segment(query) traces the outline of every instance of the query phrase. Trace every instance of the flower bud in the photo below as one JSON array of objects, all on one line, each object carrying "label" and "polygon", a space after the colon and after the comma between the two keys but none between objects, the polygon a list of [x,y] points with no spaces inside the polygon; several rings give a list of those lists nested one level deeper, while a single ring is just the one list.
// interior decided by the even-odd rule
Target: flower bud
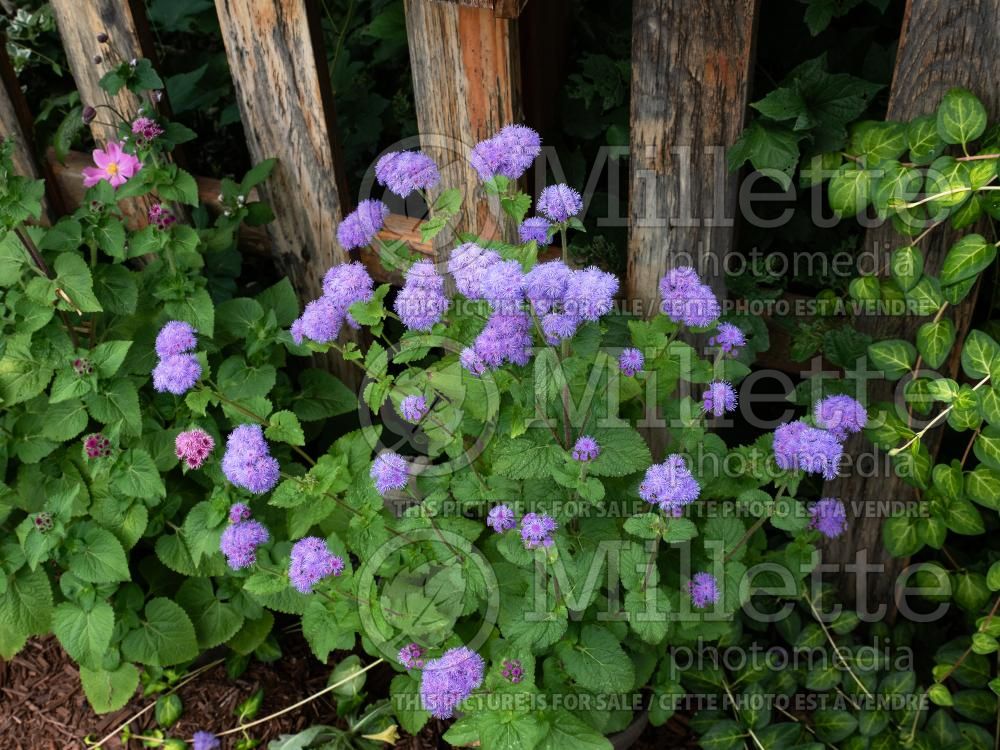
[{"label": "flower bud", "polygon": [[90,124],[95,118],[97,113],[95,108],[88,105],[82,111],[82,119],[85,124]]}]

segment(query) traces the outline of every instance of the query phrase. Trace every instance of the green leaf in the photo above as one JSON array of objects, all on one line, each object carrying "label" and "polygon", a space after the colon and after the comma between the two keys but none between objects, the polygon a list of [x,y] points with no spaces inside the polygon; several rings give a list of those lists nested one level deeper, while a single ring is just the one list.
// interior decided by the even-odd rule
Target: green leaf
[{"label": "green leaf", "polygon": [[938,108],[936,121],[938,134],[946,143],[965,145],[979,137],[985,130],[987,123],[987,114],[984,106],[972,92],[963,88],[953,88],[946,93]]},{"label": "green leaf", "polygon": [[875,343],[868,347],[868,354],[873,366],[882,371],[887,379],[897,380],[910,371],[915,363],[917,355],[915,347],[907,341],[900,339],[894,339]]},{"label": "green leaf", "polygon": [[66,567],[82,580],[93,583],[107,583],[130,580],[130,575],[125,554],[121,544],[111,532],[90,521],[79,522],[74,530],[74,534],[66,560]]},{"label": "green leaf", "polygon": [[965,492],[969,498],[983,506],[996,510],[1000,510],[1000,471],[986,466],[979,466],[974,470],[966,474],[965,481]]},{"label": "green leaf", "polygon": [[635,679],[633,664],[622,648],[618,640],[606,628],[596,625],[585,625],[582,630],[579,643],[571,646],[567,641],[556,645],[556,653],[570,677],[582,687],[597,693],[609,693],[625,692],[632,689]]},{"label": "green leaf", "polygon": [[5,339],[6,346],[0,359],[0,398],[6,408],[39,395],[45,388],[52,376],[53,368],[32,349],[30,334],[16,334]]},{"label": "green leaf", "polygon": [[1000,425],[988,425],[976,439],[973,446],[974,452],[977,458],[988,467],[995,470],[1000,471]]},{"label": "green leaf", "polygon": [[851,735],[857,727],[857,720],[854,715],[848,712],[831,709],[818,709],[814,715],[814,728],[818,737],[826,743],[837,743]]},{"label": "green leaf", "polygon": [[166,496],[166,490],[153,458],[143,449],[130,449],[119,456],[115,463],[111,479],[111,484],[113,488],[127,497],[141,498],[147,501]]},{"label": "green leaf", "polygon": [[167,302],[164,306],[164,311],[167,316],[173,319],[188,322],[198,330],[200,334],[210,337],[214,335],[215,310],[210,296],[205,289],[197,289],[182,300]]},{"label": "green leaf", "polygon": [[305,437],[299,421],[295,413],[285,410],[273,413],[269,418],[269,424],[265,431],[265,435],[268,439],[293,445],[300,446],[305,445]]},{"label": "green leaf", "polygon": [[214,590],[209,578],[187,578],[177,592],[176,600],[189,616],[195,629],[199,648],[205,650],[218,646],[233,637],[243,626],[244,618],[237,607],[231,603],[222,601]]},{"label": "green leaf", "polygon": [[664,528],[662,534],[663,541],[669,543],[682,543],[694,538],[698,535],[698,531],[697,527],[691,520],[683,518],[668,518],[661,521]]},{"label": "green leaf", "polygon": [[166,597],[157,597],[147,603],[141,625],[137,628],[130,631],[123,640],[121,646],[123,657],[135,662],[157,666],[167,666],[183,662],[195,657],[198,652],[198,643],[195,630],[190,618],[178,604]]},{"label": "green leaf", "polygon": [[893,251],[890,261],[890,270],[892,277],[904,292],[910,290],[919,280],[923,272],[924,260],[921,252],[916,246],[906,246]]},{"label": "green leaf", "polygon": [[610,426],[596,428],[591,433],[600,446],[601,452],[597,459],[588,464],[588,473],[595,476],[624,476],[648,468],[652,461],[649,449],[643,437],[625,421]]},{"label": "green leaf", "polygon": [[990,374],[992,369],[996,363],[1000,362],[1000,347],[992,337],[980,330],[972,330],[963,342],[961,358],[963,370],[970,378],[981,379]]},{"label": "green leaf", "polygon": [[[55,283],[69,296],[76,308],[84,312],[101,312],[102,308],[93,290],[93,279],[89,268],[83,258],[71,252],[59,254],[54,263],[54,269],[56,273]],[[66,308],[66,302],[60,302],[60,306]]]},{"label": "green leaf", "polygon": [[128,434],[139,434],[141,427],[141,417],[136,387],[130,380],[119,378],[102,387],[101,391],[89,393],[83,398],[93,418],[109,426],[114,426],[120,423]]},{"label": "green leaf", "polygon": [[115,619],[113,608],[106,602],[98,600],[88,612],[74,602],[64,602],[54,609],[52,623],[52,630],[68,654],[78,663],[93,669],[99,668],[109,647],[114,629]]},{"label": "green leaf", "polygon": [[139,682],[139,672],[132,663],[121,663],[114,671],[100,670],[91,670],[81,666],[80,671],[81,684],[88,700],[96,713],[100,714],[118,711],[128,702],[135,692]]},{"label": "green leaf", "polygon": [[931,322],[921,325],[917,332],[916,341],[917,349],[927,365],[935,369],[941,366],[950,352],[956,337],[956,328],[950,319],[945,318],[935,322]]},{"label": "green leaf", "polygon": [[624,524],[624,530],[631,535],[644,539],[656,539],[660,534],[662,523],[660,516],[654,513],[643,513],[627,518]]},{"label": "green leaf", "polygon": [[123,341],[107,341],[100,344],[91,351],[89,358],[101,378],[110,378],[117,373],[133,342],[121,340]]},{"label": "green leaf", "polygon": [[914,553],[924,546],[915,518],[902,515],[889,518],[884,522],[882,530],[883,540],[886,550],[895,557],[905,557]]},{"label": "green leaf", "polygon": [[735,144],[728,150],[727,157],[729,170],[733,172],[749,159],[755,169],[762,172],[783,185],[787,185],[791,175],[799,160],[798,140],[802,137],[783,127],[755,120],[741,135]]},{"label": "green leaf", "polygon": [[219,367],[217,374],[217,381],[220,389],[227,398],[237,401],[251,399],[255,397],[266,397],[274,387],[276,382],[276,370],[273,365],[265,364],[255,367],[249,366],[241,355],[235,355],[226,359]]},{"label": "green leaf", "polygon": [[942,152],[946,145],[939,135],[937,130],[936,117],[931,114],[911,120],[907,128],[907,137],[911,160],[918,165],[928,164],[935,160]]},{"label": "green leaf", "polygon": [[869,171],[848,165],[843,167],[830,179],[828,197],[831,208],[839,216],[855,216],[863,212],[871,200],[872,184],[872,177]]},{"label": "green leaf", "polygon": [[936,278],[924,275],[915,286],[906,293],[905,297],[915,308],[914,313],[918,315],[932,315],[940,309],[944,302],[941,291],[940,284]]},{"label": "green leaf", "polygon": [[498,445],[495,452],[493,469],[495,473],[514,479],[537,479],[550,478],[554,470],[564,464],[564,451],[557,445],[540,446],[527,439],[506,440]]},{"label": "green leaf", "polygon": [[244,196],[248,194],[250,190],[258,185],[268,178],[277,162],[276,158],[270,158],[261,161],[252,167],[245,175],[240,186],[240,191]]},{"label": "green leaf", "polygon": [[47,574],[41,567],[31,571],[28,566],[23,566],[12,576],[0,575],[0,583],[6,584],[6,590],[0,593],[0,657],[10,659],[22,648],[29,636],[43,634],[49,630],[53,610],[52,593]]},{"label": "green leaf", "polygon": [[727,719],[714,722],[708,730],[699,739],[699,746],[704,750],[738,750],[745,747],[744,739],[747,733],[735,722]]},{"label": "green leaf", "polygon": [[85,429],[89,420],[86,409],[80,399],[73,399],[50,404],[46,412],[42,432],[42,436],[53,441],[62,442],[73,439]]},{"label": "green leaf", "polygon": [[978,275],[996,259],[997,249],[993,243],[987,242],[980,234],[969,234],[964,236],[950,248],[945,258],[940,274],[941,285],[950,285]]},{"label": "green leaf", "polygon": [[569,748],[576,750],[612,750],[612,745],[606,737],[589,725],[568,711],[562,710],[545,713],[544,718],[548,725],[547,732],[535,747],[535,750],[565,750]]}]

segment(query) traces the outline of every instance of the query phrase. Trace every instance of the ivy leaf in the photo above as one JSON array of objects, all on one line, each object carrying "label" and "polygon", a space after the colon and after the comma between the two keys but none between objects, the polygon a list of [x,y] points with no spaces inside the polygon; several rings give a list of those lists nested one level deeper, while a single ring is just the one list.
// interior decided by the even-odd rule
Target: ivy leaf
[{"label": "ivy leaf", "polygon": [[872,184],[872,175],[868,170],[856,168],[852,165],[845,165],[830,179],[828,197],[831,208],[840,217],[846,216],[853,217],[863,212],[871,200]]},{"label": "ivy leaf", "polygon": [[917,354],[915,347],[907,341],[900,339],[894,339],[874,343],[868,347],[868,354],[874,367],[882,371],[887,379],[897,380],[910,371],[915,363]]},{"label": "ivy leaf", "polygon": [[890,263],[890,272],[900,289],[905,292],[911,289],[919,280],[923,273],[924,261],[921,251],[916,246],[905,246],[894,251],[891,256]]},{"label": "ivy leaf", "polygon": [[950,248],[943,263],[940,274],[941,285],[950,285],[976,276],[992,264],[997,254],[997,247],[978,234],[970,234],[964,236]]},{"label": "ivy leaf", "polygon": [[52,630],[68,654],[80,665],[95,669],[100,667],[110,644],[115,622],[114,610],[106,601],[98,601],[88,612],[73,602],[63,602],[53,611]]},{"label": "ivy leaf", "polygon": [[949,318],[922,324],[917,332],[916,339],[917,350],[929,366],[936,369],[945,361],[954,343],[956,336],[956,328]]},{"label": "ivy leaf", "polygon": [[1000,347],[992,337],[980,330],[973,330],[967,337],[963,343],[961,358],[963,370],[970,378],[981,379],[989,375],[1000,358]]},{"label": "ivy leaf", "polygon": [[938,107],[936,123],[938,133],[945,143],[966,145],[980,136],[985,130],[987,123],[987,115],[984,105],[970,90],[962,88],[953,88],[946,93]]},{"label": "ivy leaf", "polygon": [[126,635],[122,642],[121,647],[123,657],[135,662],[156,666],[167,666],[183,662],[195,657],[198,652],[198,644],[195,630],[190,618],[178,604],[166,597],[158,597],[149,601],[145,609],[141,624]]},{"label": "ivy leaf", "polygon": [[941,154],[946,145],[937,131],[936,117],[932,115],[926,115],[912,120],[907,127],[907,136],[910,158],[915,164],[922,165],[932,163]]}]

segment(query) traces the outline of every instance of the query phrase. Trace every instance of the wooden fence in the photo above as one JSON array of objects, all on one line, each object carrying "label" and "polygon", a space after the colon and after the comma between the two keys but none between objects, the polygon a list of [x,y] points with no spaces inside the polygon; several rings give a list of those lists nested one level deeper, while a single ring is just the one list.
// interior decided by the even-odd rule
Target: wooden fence
[{"label": "wooden fence", "polygon": [[[739,175],[726,172],[724,153],[743,127],[753,63],[758,0],[633,0],[629,229],[626,295],[647,304],[657,299],[657,280],[673,255],[684,252],[697,262],[733,249]],[[251,156],[256,161],[277,156],[278,166],[261,191],[274,207],[276,219],[266,230],[246,229],[240,240],[247,251],[270,254],[304,297],[317,296],[325,269],[348,256],[335,242],[336,225],[353,204],[358,188],[347,181],[339,156],[336,121],[320,27],[320,2],[308,0],[215,0]],[[561,83],[552,62],[567,47],[564,32],[569,0],[404,0],[421,147],[442,160],[443,184],[464,189],[466,216],[482,231],[500,231],[475,209],[478,181],[467,159],[455,159],[454,143],[466,150],[510,121],[543,121]],[[902,119],[929,111],[948,87],[965,84],[982,95],[993,117],[1000,113],[1000,67],[995,61],[1000,44],[1000,0],[908,0],[890,98],[890,116]],[[70,68],[84,103],[106,101],[93,58],[98,33],[108,33],[124,56],[155,59],[142,0],[51,0]],[[78,173],[88,157],[72,154],[64,166],[50,158],[37,165],[28,144],[31,118],[5,55],[0,55],[0,130],[18,137],[20,171],[51,177],[48,196],[49,220],[78,204],[83,192]],[[911,498],[911,489],[893,476],[872,481],[852,476],[838,481],[832,491],[846,499]],[[419,242],[419,219],[391,215],[384,236],[408,241],[416,251],[432,256],[444,249]],[[857,524],[838,554],[868,546],[879,559],[878,524]],[[968,329],[976,296],[972,293],[956,315],[960,342]],[[199,191],[210,208],[216,200],[218,181],[199,177]],[[946,237],[929,245],[928,267],[938,268],[948,242]],[[905,317],[893,322],[895,335],[912,336],[920,320]],[[399,281],[370,256],[361,256],[378,280]],[[884,250],[894,241],[887,230],[876,230],[866,240]],[[124,89],[116,103],[121,111],[134,111],[137,104]],[[111,134],[96,120],[90,125],[95,139],[103,142]],[[725,295],[723,276],[710,279],[718,294]],[[946,374],[956,375],[958,362],[953,358]],[[695,216],[695,222],[665,219]]]}]

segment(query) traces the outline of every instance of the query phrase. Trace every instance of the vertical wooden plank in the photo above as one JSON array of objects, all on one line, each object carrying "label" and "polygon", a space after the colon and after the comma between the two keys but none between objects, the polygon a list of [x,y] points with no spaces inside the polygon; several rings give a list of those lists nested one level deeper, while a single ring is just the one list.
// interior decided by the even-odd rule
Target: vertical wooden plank
[{"label": "vertical wooden plank", "polygon": [[[890,120],[905,121],[934,111],[944,93],[955,86],[970,88],[983,102],[992,122],[1000,116],[1000,63],[995,52],[1000,46],[1000,0],[971,0],[959,3],[943,3],[932,0],[908,0],[904,17],[887,113]],[[870,564],[885,565],[884,572],[868,579],[867,599],[870,606],[891,602],[896,576],[906,561],[892,558],[883,548],[881,537],[882,516],[851,519],[846,533],[826,545],[826,560],[841,563],[853,562],[857,553],[864,551]],[[852,503],[870,501],[916,501],[917,491],[881,464],[872,477],[850,472],[825,485],[824,495],[843,498],[850,514]],[[929,319],[910,315],[894,316],[860,317],[856,327],[877,340],[897,338],[913,341],[920,325]],[[946,224],[936,228],[921,244],[927,273],[938,274],[947,250],[962,235],[973,231],[984,232],[984,225],[955,232]],[[956,326],[956,345],[949,361],[937,370],[945,377],[955,377],[959,371],[961,343],[968,333],[978,291],[978,284],[964,302],[949,312]],[[884,269],[889,252],[910,242],[894,232],[888,223],[867,232],[864,247],[881,255],[878,267]],[[892,401],[894,384],[874,380],[869,387],[869,402]],[[851,437],[846,446],[846,454],[854,456],[873,450],[871,444],[860,436]],[[922,441],[935,457],[946,428],[936,428],[927,433]],[[853,575],[846,578],[852,597],[856,592]]]},{"label": "vertical wooden plank", "polygon": [[708,0],[695,4],[681,0],[633,0],[630,154],[630,218],[627,289],[629,300],[641,303],[647,316],[658,310],[658,281],[670,265],[694,265],[721,297],[725,293],[721,259],[732,249],[737,195],[737,176],[726,173],[725,152],[743,129],[753,51],[756,0]]},{"label": "vertical wooden plank", "polygon": [[[480,187],[478,176],[469,163],[469,151],[479,141],[492,135],[505,125],[521,118],[517,22],[495,17],[492,9],[472,7],[434,0],[405,0],[405,10],[417,117],[422,147],[441,167],[442,187],[462,189],[463,193],[462,229],[489,238],[497,238],[513,229],[495,209],[475,199]],[[454,236],[445,230],[435,240],[435,249],[439,251],[454,243]]]},{"label": "vertical wooden plank", "polygon": [[[166,94],[158,101],[144,100],[124,88],[113,97],[101,89],[99,83],[102,76],[120,62],[147,57],[156,67],[156,57],[142,0],[51,0],[51,5],[67,58],[68,64],[84,105],[98,107],[98,115],[89,126],[96,142],[103,144],[118,137],[113,122],[120,118],[133,118],[140,104],[148,110],[166,111]],[[157,201],[152,195],[130,200],[126,212],[133,225],[145,224],[148,207]],[[113,117],[101,109],[102,104],[112,107],[116,113]],[[105,44],[98,41],[97,34],[107,34],[108,40]],[[98,56],[102,62],[94,63]]]}]

